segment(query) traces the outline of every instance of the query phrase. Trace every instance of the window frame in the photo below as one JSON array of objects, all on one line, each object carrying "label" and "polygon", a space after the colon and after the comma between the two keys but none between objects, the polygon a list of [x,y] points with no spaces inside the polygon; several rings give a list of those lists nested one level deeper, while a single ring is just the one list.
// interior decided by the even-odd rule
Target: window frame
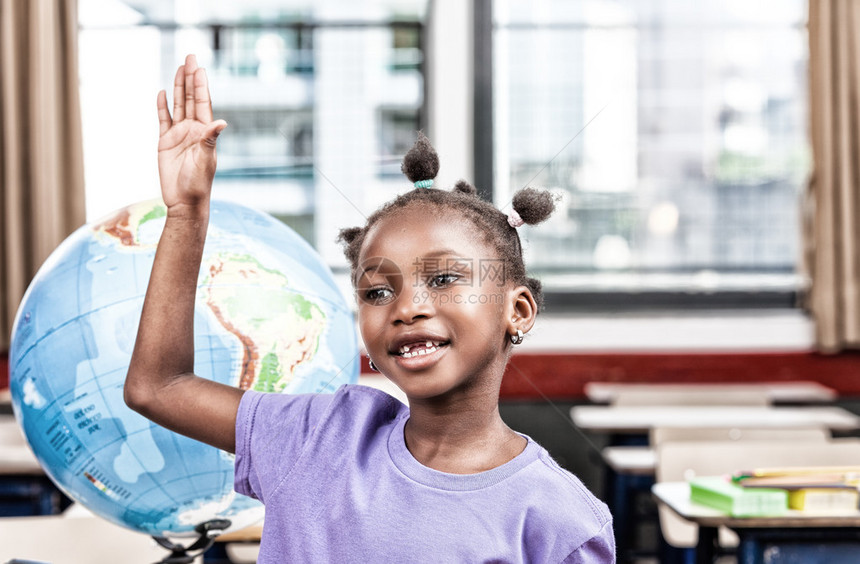
[{"label": "window frame", "polygon": [[[802,261],[798,255],[793,272],[798,275],[794,287],[698,288],[694,286],[661,290],[634,287],[630,290],[591,287],[587,289],[567,288],[544,288],[545,305],[552,313],[623,312],[659,312],[697,310],[798,310],[803,308],[808,292],[808,282],[802,275]],[[481,197],[495,202],[495,161],[494,157],[496,138],[493,126],[494,100],[493,84],[494,64],[494,34],[496,26],[493,16],[493,0],[475,0],[473,11],[473,101],[474,175]],[[755,273],[775,272],[764,268]]]}]

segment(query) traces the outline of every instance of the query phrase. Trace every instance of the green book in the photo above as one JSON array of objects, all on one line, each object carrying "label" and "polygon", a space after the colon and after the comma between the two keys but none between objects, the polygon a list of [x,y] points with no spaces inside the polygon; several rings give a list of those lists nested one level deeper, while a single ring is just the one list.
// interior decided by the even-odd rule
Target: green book
[{"label": "green book", "polygon": [[700,477],[690,480],[691,501],[714,508],[734,517],[772,516],[786,513],[788,508],[788,495],[786,490],[766,488],[745,488],[733,483],[729,478],[720,476]]}]

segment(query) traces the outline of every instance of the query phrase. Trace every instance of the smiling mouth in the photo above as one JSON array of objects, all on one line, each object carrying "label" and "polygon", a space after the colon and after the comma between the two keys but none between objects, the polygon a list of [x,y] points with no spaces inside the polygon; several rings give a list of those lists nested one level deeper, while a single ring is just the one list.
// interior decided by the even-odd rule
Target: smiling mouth
[{"label": "smiling mouth", "polygon": [[442,347],[446,346],[450,343],[447,341],[424,341],[402,345],[395,355],[404,358],[411,358],[434,353]]}]

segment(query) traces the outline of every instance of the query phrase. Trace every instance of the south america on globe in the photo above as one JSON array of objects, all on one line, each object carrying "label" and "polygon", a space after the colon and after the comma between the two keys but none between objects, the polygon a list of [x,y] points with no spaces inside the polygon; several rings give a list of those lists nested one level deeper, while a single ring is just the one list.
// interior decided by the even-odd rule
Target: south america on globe
[{"label": "south america on globe", "polygon": [[[159,200],[134,204],[78,229],[51,254],[33,279],[19,307],[14,324],[10,353],[10,387],[15,415],[43,469],[64,493],[106,520],[155,536],[193,535],[195,526],[213,519],[228,519],[233,530],[256,523],[263,515],[259,502],[233,492],[233,455],[162,428],[125,406],[123,389],[158,239],[164,226],[166,208]],[[329,270],[312,247],[286,225],[271,216],[237,204],[213,201],[197,290],[194,321],[195,374],[237,387],[276,393],[327,393],[358,379],[359,357],[353,316]]]}]

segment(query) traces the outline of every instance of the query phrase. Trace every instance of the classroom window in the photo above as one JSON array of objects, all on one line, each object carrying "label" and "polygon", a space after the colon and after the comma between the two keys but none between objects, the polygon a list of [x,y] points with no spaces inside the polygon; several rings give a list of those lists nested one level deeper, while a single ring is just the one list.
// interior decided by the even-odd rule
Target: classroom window
[{"label": "classroom window", "polygon": [[230,124],[219,139],[219,163],[213,197],[236,201],[273,214],[303,235],[336,270],[345,270],[345,259],[334,239],[340,227],[360,224],[377,206],[404,188],[402,174],[391,173],[420,128],[424,128],[424,58],[422,35],[426,0],[393,0],[349,7],[340,2],[251,0],[213,3],[191,0],[80,0],[80,68],[88,215],[91,220],[133,201],[160,196],[155,157],[157,138],[155,94],[164,87],[170,96],[174,72],[186,53],[195,53],[207,70],[215,113]]},{"label": "classroom window", "polygon": [[796,269],[800,253],[800,198],[811,167],[807,140],[806,43],[806,1],[798,0],[712,2],[612,0],[574,2],[539,0],[527,4],[506,0],[493,3],[494,196],[498,205],[507,205],[514,190],[530,184],[551,189],[562,198],[560,211],[540,229],[527,230],[529,263],[550,291],[599,299],[599,295],[625,295],[709,296],[722,292],[754,295],[770,291],[789,296],[805,284]]}]

